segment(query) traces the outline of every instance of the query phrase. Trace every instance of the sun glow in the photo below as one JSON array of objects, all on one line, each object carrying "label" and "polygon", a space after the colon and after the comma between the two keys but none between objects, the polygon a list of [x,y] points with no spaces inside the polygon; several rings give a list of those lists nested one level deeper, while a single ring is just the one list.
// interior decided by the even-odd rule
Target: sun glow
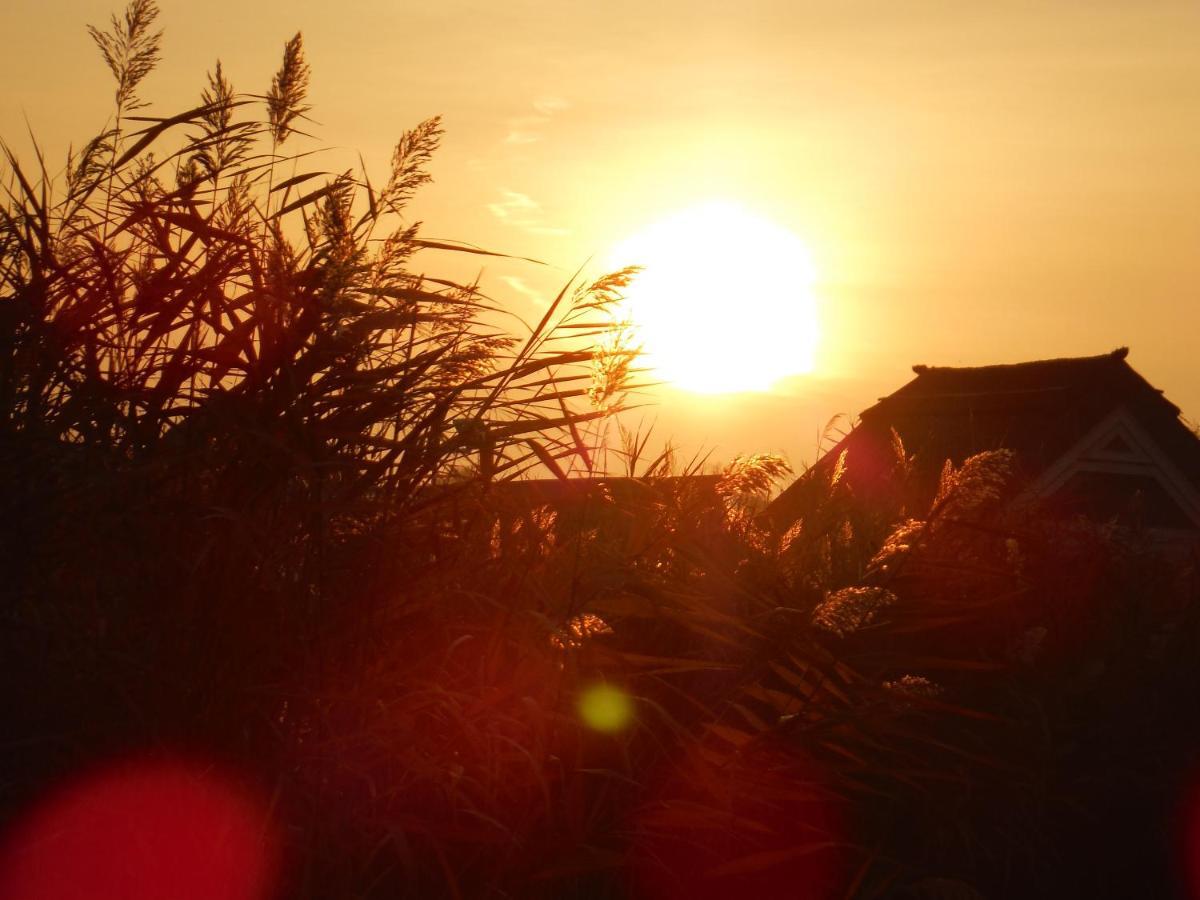
[{"label": "sun glow", "polygon": [[815,274],[809,251],[796,235],[731,203],[714,201],[684,210],[658,222],[616,246],[609,261],[616,266],[635,264],[644,267],[627,292],[624,308],[655,377],[689,391],[708,394],[766,390],[783,377],[812,371],[818,338],[817,304],[813,289]]}]

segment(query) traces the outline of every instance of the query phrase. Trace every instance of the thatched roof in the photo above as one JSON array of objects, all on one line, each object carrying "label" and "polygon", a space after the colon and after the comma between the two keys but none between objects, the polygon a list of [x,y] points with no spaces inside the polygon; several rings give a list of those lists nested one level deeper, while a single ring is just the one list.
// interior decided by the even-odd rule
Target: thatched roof
[{"label": "thatched roof", "polygon": [[[915,378],[862,413],[858,424],[817,466],[829,466],[846,450],[846,479],[860,495],[887,489],[894,456],[892,430],[900,436],[907,453],[914,457],[914,481],[922,493],[932,493],[945,460],[958,464],[975,453],[1005,447],[1017,453],[1018,478],[1030,483],[1119,408],[1128,412],[1196,489],[1200,492],[1200,439],[1179,419],[1180,410],[1127,364],[1127,347],[1099,356],[1042,360],[1016,364],[961,368],[914,365]],[[787,508],[788,489],[776,503]]]}]

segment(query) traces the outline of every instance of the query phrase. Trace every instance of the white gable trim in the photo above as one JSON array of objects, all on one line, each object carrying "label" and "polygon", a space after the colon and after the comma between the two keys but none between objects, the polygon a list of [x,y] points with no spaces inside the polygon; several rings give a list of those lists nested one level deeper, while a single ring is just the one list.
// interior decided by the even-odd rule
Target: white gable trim
[{"label": "white gable trim", "polygon": [[[1150,477],[1157,481],[1193,522],[1200,528],[1200,495],[1130,412],[1124,407],[1120,407],[1098,424],[1057,460],[1016,499],[1020,505],[1047,497],[1059,489],[1076,473],[1086,472],[1139,475]],[[1108,445],[1119,437],[1128,450],[1111,450]]]}]

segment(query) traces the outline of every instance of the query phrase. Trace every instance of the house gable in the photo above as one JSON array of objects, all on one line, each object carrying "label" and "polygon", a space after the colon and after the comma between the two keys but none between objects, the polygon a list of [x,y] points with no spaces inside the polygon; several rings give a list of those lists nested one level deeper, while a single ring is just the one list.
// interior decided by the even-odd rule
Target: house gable
[{"label": "house gable", "polygon": [[1085,491],[1100,495],[1106,485],[1117,489],[1116,493],[1131,496],[1134,492],[1141,493],[1153,511],[1153,523],[1169,528],[1187,527],[1200,528],[1200,494],[1132,413],[1122,405],[1093,428],[1042,473],[1017,499],[1019,504]]},{"label": "house gable", "polygon": [[[1194,534],[1200,530],[1200,440],[1179,417],[1180,411],[1126,362],[1126,348],[1100,355],[968,368],[913,366],[916,377],[863,412],[857,426],[814,466],[807,477],[832,470],[845,453],[845,482],[862,501],[919,508],[933,499],[945,460],[960,465],[973,454],[1004,448],[1016,453],[1012,487],[1023,502],[1040,501],[1069,515],[1081,514],[1104,520],[1131,512],[1149,527]],[[786,524],[797,511],[803,487],[796,483],[773,502],[770,515]],[[897,435],[906,453],[903,483],[895,481]]]}]

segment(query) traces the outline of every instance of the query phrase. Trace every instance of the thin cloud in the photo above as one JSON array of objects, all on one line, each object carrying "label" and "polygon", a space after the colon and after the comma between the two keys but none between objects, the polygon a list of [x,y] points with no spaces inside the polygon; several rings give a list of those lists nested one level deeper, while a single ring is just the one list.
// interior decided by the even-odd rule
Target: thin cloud
[{"label": "thin cloud", "polygon": [[515,217],[526,215],[540,208],[538,203],[525,194],[505,189],[500,192],[503,197],[501,201],[488,204],[489,211],[498,218],[511,224],[515,224]]},{"label": "thin cloud", "polygon": [[571,104],[563,98],[558,96],[545,96],[534,101],[533,106],[536,111],[543,116],[548,117],[560,112],[564,111],[570,108]]},{"label": "thin cloud", "polygon": [[510,131],[504,139],[504,144],[515,145],[522,145],[536,142],[541,139],[541,135],[535,132],[525,131]]},{"label": "thin cloud", "polygon": [[500,189],[501,199],[487,205],[488,210],[501,222],[539,236],[560,236],[568,234],[569,230],[548,224],[543,217],[540,205],[532,198],[526,194],[508,189]]},{"label": "thin cloud", "polygon": [[521,278],[514,276],[501,276],[500,280],[504,283],[512,290],[528,298],[536,305],[541,308],[546,308],[549,304],[545,296],[540,292],[528,286]]},{"label": "thin cloud", "polygon": [[537,115],[525,115],[512,118],[506,121],[507,132],[503,142],[509,145],[523,145],[533,143],[542,138],[540,127],[549,122],[552,117],[570,108],[570,103],[562,97],[551,95],[536,98],[531,105]]}]

